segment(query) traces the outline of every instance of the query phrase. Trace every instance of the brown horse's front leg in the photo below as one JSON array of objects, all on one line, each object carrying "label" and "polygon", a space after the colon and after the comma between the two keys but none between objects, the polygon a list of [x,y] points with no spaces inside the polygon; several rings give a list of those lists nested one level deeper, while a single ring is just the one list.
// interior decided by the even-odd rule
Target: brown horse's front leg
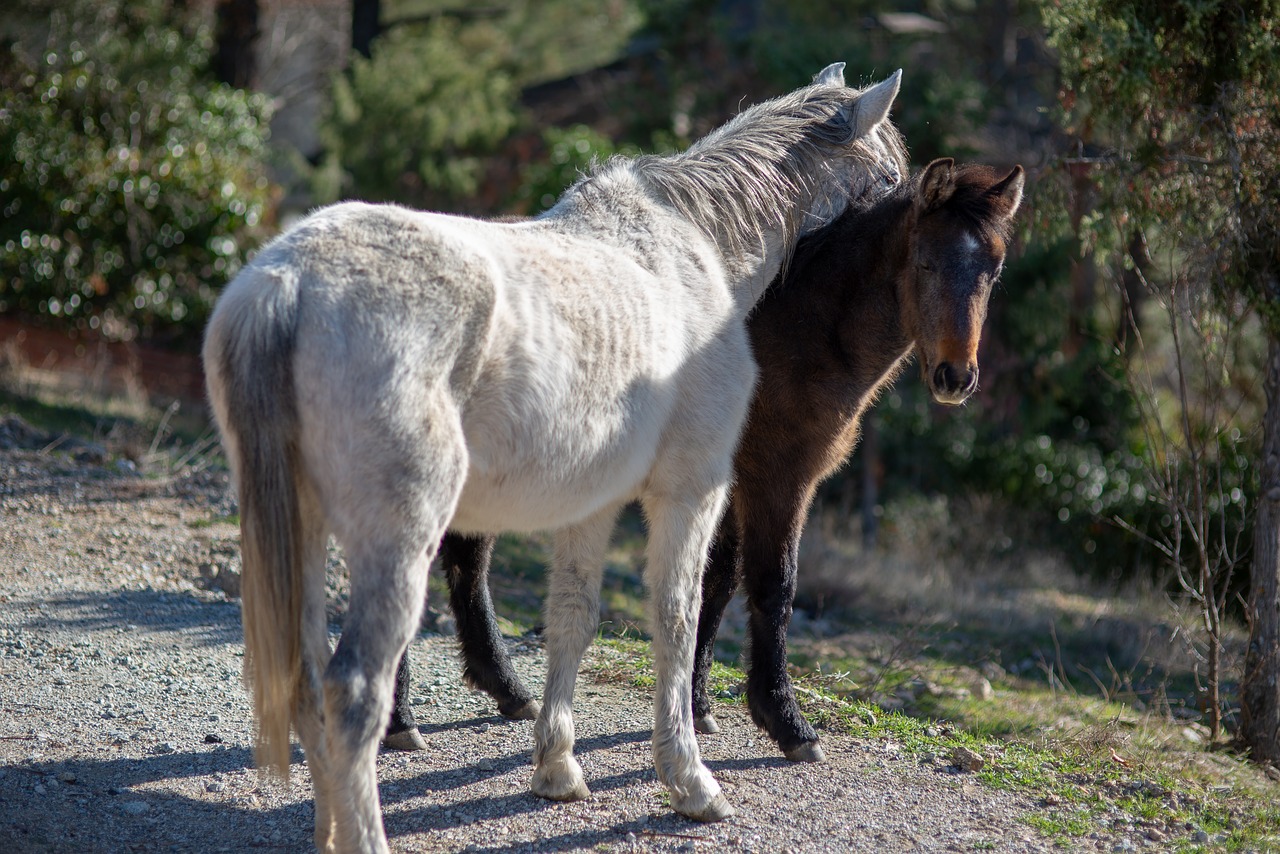
[{"label": "brown horse's front leg", "polygon": [[[515,673],[498,628],[488,585],[488,572],[496,537],[466,537],[448,532],[440,544],[440,563],[444,569],[450,593],[450,603],[456,621],[464,668],[464,681],[487,693],[497,701],[499,712],[510,719],[536,719],[540,706]],[[397,668],[393,706],[389,726],[382,742],[387,748],[406,751],[425,750],[426,745],[419,732],[409,700],[410,676],[407,649]]]},{"label": "brown horse's front leg", "polygon": [[450,592],[451,606],[456,622],[464,669],[464,682],[494,697],[501,715],[513,720],[535,720],[541,708],[515,672],[498,626],[489,590],[488,577],[496,536],[466,537],[449,532],[441,545],[441,558]]},{"label": "brown horse's front leg", "polygon": [[733,506],[726,511],[711,548],[702,583],[702,602],[698,625],[693,676],[693,703],[694,726],[699,733],[715,733],[720,730],[714,718],[708,688],[710,670],[714,660],[714,643],[723,615],[739,583],[738,538],[734,532],[736,525],[733,521]]},{"label": "brown horse's front leg", "polygon": [[789,527],[780,531],[759,518],[752,519],[742,533],[742,572],[748,607],[749,651],[747,694],[753,720],[775,740],[789,760],[819,762],[825,758],[814,730],[799,709],[787,668],[786,640],[797,583],[797,560],[801,525],[790,519],[774,516]]}]

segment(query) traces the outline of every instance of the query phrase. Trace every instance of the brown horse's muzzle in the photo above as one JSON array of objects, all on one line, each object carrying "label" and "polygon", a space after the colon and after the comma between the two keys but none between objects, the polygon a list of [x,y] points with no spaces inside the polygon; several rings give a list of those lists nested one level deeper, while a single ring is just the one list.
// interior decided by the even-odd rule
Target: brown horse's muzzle
[{"label": "brown horse's muzzle", "polygon": [[939,363],[929,378],[931,391],[935,400],[939,403],[950,405],[957,405],[963,403],[977,387],[979,371],[976,363],[971,365],[959,365],[946,361]]}]

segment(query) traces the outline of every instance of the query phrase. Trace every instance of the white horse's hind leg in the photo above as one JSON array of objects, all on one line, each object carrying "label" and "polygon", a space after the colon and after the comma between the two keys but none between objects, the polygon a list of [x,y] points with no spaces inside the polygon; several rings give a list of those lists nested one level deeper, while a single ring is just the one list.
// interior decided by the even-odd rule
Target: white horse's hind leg
[{"label": "white horse's hind leg", "polygon": [[[347,550],[352,572],[351,604],[340,639],[323,677],[324,692],[325,756],[333,783],[331,789],[335,848],[341,852],[387,852],[377,789],[376,756],[381,736],[391,709],[395,666],[416,629],[425,594],[428,567],[434,550],[418,545],[414,555],[402,548],[375,548],[366,543]],[[442,529],[429,542],[437,542]],[[322,817],[317,803],[317,821]]]},{"label": "white horse's hind leg", "polygon": [[327,756],[323,718],[323,674],[331,656],[328,638],[325,593],[325,573],[327,532],[319,505],[308,488],[299,488],[299,509],[303,529],[300,537],[305,578],[302,621],[302,673],[295,726],[302,743],[313,786],[316,819],[315,844],[318,852],[332,851],[333,839],[332,787],[335,770]]},{"label": "white horse's hind leg", "polygon": [[575,735],[571,707],[578,669],[583,655],[597,631],[599,619],[599,596],[605,551],[616,518],[617,508],[610,508],[577,525],[557,531],[546,606],[547,619],[546,640],[548,667],[542,709],[535,725],[534,773],[531,790],[541,797],[565,801],[585,799],[590,793],[580,767],[572,753]]},{"label": "white horse's hind leg", "polygon": [[[325,755],[330,773],[334,847],[341,852],[387,852],[377,787],[376,755],[392,706],[395,668],[418,626],[426,591],[429,566],[462,490],[467,462],[460,424],[448,403],[435,400],[422,403],[415,411],[430,414],[417,429],[387,430],[385,421],[369,421],[361,437],[368,452],[346,461],[343,516],[329,515],[347,556],[351,579],[350,603],[339,642],[323,674]],[[411,423],[408,415],[399,424]]]},{"label": "white horse's hind leg", "polygon": [[656,685],[653,754],[657,776],[670,789],[673,810],[698,821],[719,821],[735,812],[721,792],[720,787],[701,760],[694,733],[691,706],[691,679],[701,595],[701,574],[711,540],[721,512],[726,491],[723,486],[706,495],[702,501],[692,505],[673,501],[645,501],[650,523],[646,575],[648,581]]}]

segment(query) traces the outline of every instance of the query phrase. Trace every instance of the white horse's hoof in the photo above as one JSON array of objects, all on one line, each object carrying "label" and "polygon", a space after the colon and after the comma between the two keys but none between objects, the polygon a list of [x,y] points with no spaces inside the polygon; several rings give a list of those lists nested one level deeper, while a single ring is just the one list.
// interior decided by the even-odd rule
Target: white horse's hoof
[{"label": "white horse's hoof", "polygon": [[707,823],[721,821],[734,815],[735,811],[721,791],[708,802],[699,806],[688,805],[680,803],[673,794],[672,801],[673,809],[678,813],[694,820]]},{"label": "white horse's hoof", "polygon": [[570,765],[565,763],[552,768],[544,765],[535,769],[531,788],[535,795],[551,800],[566,802],[584,800],[591,794],[580,769],[576,764]]},{"label": "white horse's hoof", "polygon": [[536,720],[541,712],[541,707],[537,700],[532,700],[523,706],[510,713],[502,712],[503,716],[511,720]]},{"label": "white horse's hoof", "polygon": [[706,715],[694,718],[693,723],[695,731],[702,734],[715,734],[721,731],[713,715],[708,714]]},{"label": "white horse's hoof", "polygon": [[801,762],[820,763],[825,761],[825,755],[820,745],[817,741],[803,743],[784,752],[785,757],[792,762]]},{"label": "white horse's hoof", "polygon": [[389,750],[411,752],[427,750],[427,745],[418,729],[414,727],[400,732],[388,734],[383,738],[383,746]]}]

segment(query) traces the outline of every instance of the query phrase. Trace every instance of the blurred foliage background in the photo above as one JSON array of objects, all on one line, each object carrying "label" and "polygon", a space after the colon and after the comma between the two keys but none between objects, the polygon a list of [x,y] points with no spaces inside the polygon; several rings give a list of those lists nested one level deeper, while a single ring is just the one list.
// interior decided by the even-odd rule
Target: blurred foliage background
[{"label": "blurred foliage background", "polygon": [[982,389],[966,408],[937,408],[913,376],[903,377],[867,420],[864,447],[822,490],[819,508],[840,534],[873,543],[893,507],[925,496],[983,497],[1002,522],[956,516],[945,523],[997,553],[1032,548],[1060,552],[1083,573],[1114,580],[1140,577],[1223,614],[1241,611],[1258,495],[1265,356],[1276,335],[1276,211],[1280,206],[1278,19],[1276,0],[927,0],[893,3],[876,0],[498,0],[482,5],[435,0],[315,0],[313,14],[345,34],[305,115],[311,135],[270,135],[273,111],[294,108],[285,86],[271,90],[256,44],[290,55],[270,0],[22,0],[0,29],[0,149],[0,312],[86,334],[195,343],[218,289],[270,233],[311,205],[356,197],[480,215],[536,215],[596,157],[681,148],[746,104],[802,84],[829,61],[845,60],[850,82],[871,82],[903,67],[904,86],[893,111],[918,167],[943,154],[1030,171],[1018,237],[992,305],[982,351]]}]

